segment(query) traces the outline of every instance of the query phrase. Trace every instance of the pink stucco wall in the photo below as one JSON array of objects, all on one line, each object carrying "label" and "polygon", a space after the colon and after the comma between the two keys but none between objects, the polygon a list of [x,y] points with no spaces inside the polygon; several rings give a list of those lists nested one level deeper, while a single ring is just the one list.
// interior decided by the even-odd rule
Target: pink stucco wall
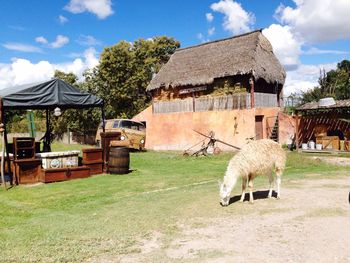
[{"label": "pink stucco wall", "polygon": [[[269,108],[241,110],[214,111],[200,112],[184,112],[178,113],[156,114],[152,114],[152,106],[151,106],[133,118],[139,121],[146,121],[147,128],[146,131],[146,148],[156,150],[184,150],[190,147],[204,139],[205,138],[192,130],[196,130],[208,135],[210,131],[214,131],[216,138],[239,147],[243,145],[248,137],[255,137],[255,115],[264,115],[263,124],[264,139],[266,136],[266,123],[265,118],[268,117],[276,116],[280,110],[279,108]],[[223,150],[232,150],[234,149],[223,144],[217,144]]]},{"label": "pink stucco wall", "polygon": [[288,115],[282,112],[280,112],[279,115],[279,142],[282,144],[286,144],[290,138],[291,139],[296,133],[296,121],[295,117]]}]

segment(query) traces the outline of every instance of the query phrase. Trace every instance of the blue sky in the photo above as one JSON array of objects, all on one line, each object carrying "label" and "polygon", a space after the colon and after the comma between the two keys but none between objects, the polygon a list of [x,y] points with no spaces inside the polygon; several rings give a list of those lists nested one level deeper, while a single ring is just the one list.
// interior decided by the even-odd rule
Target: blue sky
[{"label": "blue sky", "polygon": [[338,0],[301,0],[275,1],[243,0],[239,1],[229,0],[188,0],[170,1],[150,0],[146,1],[106,0],[57,0],[53,1],[31,0],[14,0],[10,1],[1,1],[0,18],[0,88],[51,78],[55,69],[76,73],[80,78],[83,71],[98,64],[99,56],[104,47],[115,44],[121,40],[133,41],[139,38],[149,38],[162,35],[173,37],[180,41],[182,48],[243,33],[262,28],[264,33],[273,45],[275,53],[287,70],[286,93],[296,92],[309,89],[316,85],[320,68],[330,69],[343,59],[349,59],[350,49],[350,1]]}]

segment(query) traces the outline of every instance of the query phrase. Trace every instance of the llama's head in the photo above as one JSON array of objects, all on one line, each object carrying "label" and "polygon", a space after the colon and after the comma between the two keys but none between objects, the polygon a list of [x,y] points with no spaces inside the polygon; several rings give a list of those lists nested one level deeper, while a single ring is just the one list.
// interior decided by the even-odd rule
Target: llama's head
[{"label": "llama's head", "polygon": [[219,181],[220,195],[220,203],[222,206],[226,206],[228,205],[230,200],[230,196],[231,190],[225,182],[220,183]]}]

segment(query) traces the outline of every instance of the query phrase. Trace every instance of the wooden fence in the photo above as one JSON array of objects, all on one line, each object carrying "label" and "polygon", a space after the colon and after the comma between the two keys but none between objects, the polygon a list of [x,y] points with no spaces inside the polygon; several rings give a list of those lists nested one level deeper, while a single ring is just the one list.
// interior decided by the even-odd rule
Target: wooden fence
[{"label": "wooden fence", "polygon": [[[153,104],[153,113],[158,114],[164,113],[185,112],[192,112],[215,111],[223,110],[244,109],[251,109],[251,98],[249,93],[241,93],[243,94],[238,94],[222,96],[214,96],[216,97],[207,96],[196,98],[188,98],[183,100],[163,101],[155,101]],[[270,107],[278,107],[277,99],[277,95],[275,94],[255,93],[255,108]]]},{"label": "wooden fence", "polygon": [[277,94],[261,93],[254,93],[255,104],[255,108],[274,107],[278,107],[278,105]]}]

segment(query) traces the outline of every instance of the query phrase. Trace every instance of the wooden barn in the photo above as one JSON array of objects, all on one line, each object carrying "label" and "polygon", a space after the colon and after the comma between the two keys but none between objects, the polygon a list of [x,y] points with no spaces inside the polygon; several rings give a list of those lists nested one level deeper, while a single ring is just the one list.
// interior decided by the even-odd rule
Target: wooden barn
[{"label": "wooden barn", "polygon": [[[286,74],[284,69],[274,54],[271,44],[260,30],[225,39],[215,41],[177,50],[150,83],[147,90],[152,94],[152,105],[133,118],[147,123],[146,148],[157,150],[184,150],[203,138],[195,130],[208,135],[211,130],[215,133],[215,137],[231,144],[239,146],[245,143],[247,138],[253,137],[257,139],[270,137],[278,140],[283,131],[279,130],[278,119]],[[231,149],[226,145],[218,145],[225,150]]]},{"label": "wooden barn", "polygon": [[[296,145],[304,151],[321,152],[350,151],[350,100],[341,100],[335,101],[329,97],[316,102],[312,102],[304,104],[296,109]],[[322,105],[321,101],[332,101],[328,104]]]}]

